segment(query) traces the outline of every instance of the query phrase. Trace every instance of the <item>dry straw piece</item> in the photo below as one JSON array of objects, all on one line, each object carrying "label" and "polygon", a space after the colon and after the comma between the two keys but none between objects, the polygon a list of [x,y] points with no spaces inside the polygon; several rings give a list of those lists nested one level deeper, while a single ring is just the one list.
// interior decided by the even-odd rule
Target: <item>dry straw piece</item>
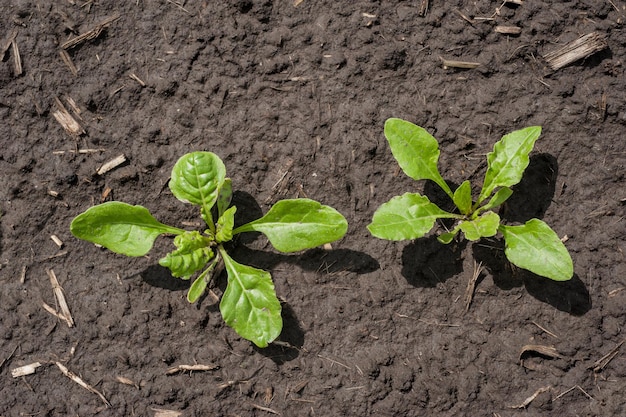
[{"label": "dry straw piece", "polygon": [[[54,314],[65,321],[70,328],[74,326],[74,322],[65,298],[63,289],[60,285],[56,276],[52,269],[47,269],[46,271],[50,279],[51,284],[58,304],[62,312]],[[46,306],[44,302],[44,308],[52,313]]]},{"label": "dry straw piece", "polygon": [[566,66],[580,59],[585,58],[608,47],[605,37],[601,34],[597,32],[593,32],[583,36],[559,49],[548,53],[543,56],[547,63],[553,70],[557,70]]}]

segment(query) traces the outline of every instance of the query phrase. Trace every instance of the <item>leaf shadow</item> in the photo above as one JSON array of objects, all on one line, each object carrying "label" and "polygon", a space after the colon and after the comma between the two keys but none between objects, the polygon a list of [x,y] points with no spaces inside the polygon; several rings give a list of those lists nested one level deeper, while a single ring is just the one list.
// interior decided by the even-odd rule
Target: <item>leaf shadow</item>
[{"label": "leaf shadow", "polygon": [[403,249],[402,258],[402,268],[401,273],[410,285],[417,287],[434,287],[452,277],[461,273],[463,264],[462,259],[462,253],[466,245],[466,241],[454,242],[448,245],[444,245],[438,241],[436,236],[429,236],[414,241],[409,244]]},{"label": "leaf shadow", "polygon": [[521,181],[512,188],[513,192],[512,196],[505,202],[500,211],[500,216],[508,222],[513,222],[524,223],[533,218],[542,218],[552,202],[555,192],[556,184],[556,180],[558,176],[558,163],[555,157],[546,153],[541,153],[530,157],[529,165],[525,171]]},{"label": "leaf shadow", "polygon": [[523,285],[528,293],[538,300],[548,304],[559,310],[575,316],[581,316],[588,312],[592,306],[591,297],[585,285],[576,274],[568,281],[559,282],[536,275],[529,271],[515,267],[509,263],[504,253],[504,241],[491,239],[482,241],[489,244],[472,244],[473,257],[485,266],[491,274],[495,285],[504,290],[509,290]]}]

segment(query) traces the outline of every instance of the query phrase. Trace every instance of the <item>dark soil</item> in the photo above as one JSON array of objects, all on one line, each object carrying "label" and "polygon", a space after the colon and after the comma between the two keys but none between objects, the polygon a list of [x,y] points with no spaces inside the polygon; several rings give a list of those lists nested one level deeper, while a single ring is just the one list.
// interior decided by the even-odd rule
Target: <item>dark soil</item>
[{"label": "dark soil", "polygon": [[[23,73],[14,73],[15,47],[9,47],[0,64],[0,283],[0,416],[155,416],[168,409],[183,416],[493,416],[535,415],[626,416],[626,346],[618,347],[625,338],[626,264],[625,175],[626,153],[626,4],[623,0],[551,2],[528,0],[517,6],[488,1],[434,1],[423,18],[417,1],[304,1],[283,0],[195,1],[143,0],[121,2],[8,0],[0,6],[0,48],[15,29]],[[104,199],[146,205],[159,220],[178,226],[198,220],[196,210],[177,201],[166,188],[170,171],[177,158],[193,150],[211,150],[223,158],[234,185],[239,212],[253,219],[279,199],[307,196],[339,209],[351,223],[348,234],[329,251],[318,249],[294,255],[277,254],[261,236],[242,239],[233,256],[242,262],[271,270],[284,310],[285,327],[279,343],[259,350],[224,325],[214,299],[190,306],[185,300],[188,283],[173,278],[156,263],[172,246],[170,238],[160,238],[150,256],[131,260],[71,237],[68,225],[74,216]],[[370,237],[366,227],[378,205],[406,191],[422,191],[438,199],[430,184],[416,183],[398,169],[383,135],[383,124],[388,117],[402,117],[426,128],[441,141],[441,171],[450,183],[459,184],[469,176],[478,187],[485,169],[484,156],[504,133],[531,125],[544,126],[526,175],[502,214],[511,223],[540,217],[566,240],[576,267],[570,282],[556,283],[513,268],[504,259],[500,239],[440,246],[433,237],[411,242],[387,242]],[[542,56],[594,30],[607,38],[608,48],[557,71],[550,71]],[[47,269],[57,274],[76,324],[72,329],[42,308],[43,303],[56,307]],[[75,101],[85,133],[70,136],[52,114],[59,109],[55,97],[73,114],[68,99]],[[67,52],[78,72],[74,76],[59,54],[63,43],[90,30],[118,12],[120,18]],[[476,261],[484,265],[469,312],[465,312],[464,294]],[[53,362],[59,362],[103,394],[111,406],[66,377]],[[215,365],[214,370],[166,375],[168,369],[183,364]],[[482,63],[476,70],[442,68],[441,58]],[[99,177],[95,170],[121,153],[128,161]],[[43,364],[31,375],[12,379],[11,370],[38,361]],[[519,26],[519,37],[495,33],[495,25]],[[558,356],[525,350],[525,345],[553,346]],[[49,236],[55,235],[64,242],[60,249]],[[221,294],[223,276],[214,291]]]}]

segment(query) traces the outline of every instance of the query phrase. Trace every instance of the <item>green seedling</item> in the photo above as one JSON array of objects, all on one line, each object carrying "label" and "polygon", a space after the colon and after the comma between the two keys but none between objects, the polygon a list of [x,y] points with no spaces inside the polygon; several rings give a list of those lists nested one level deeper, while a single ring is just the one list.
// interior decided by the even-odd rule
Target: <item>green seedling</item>
[{"label": "green seedling", "polygon": [[262,232],[278,251],[289,253],[319,246],[342,238],[347,230],[347,220],[334,209],[309,199],[295,199],[278,201],[262,218],[234,228],[236,207],[231,205],[232,187],[222,160],[215,154],[208,152],[193,152],[180,158],[174,166],[168,186],[178,200],[199,206],[201,216],[208,227],[203,232],[189,231],[163,224],[156,220],[145,207],[117,202],[109,202],[92,207],[76,217],[71,224],[71,231],[74,236],[103,246],[114,252],[135,257],[147,255],[156,239],[161,234],[174,235],[175,250],[159,260],[159,264],[170,269],[173,276],[186,280],[195,277],[188,292],[188,301],[194,304],[203,294],[222,261],[228,277],[226,289],[220,301],[220,311],[225,322],[241,336],[261,347],[266,347],[280,335],[282,328],[281,305],[276,295],[272,278],[268,272],[238,263],[230,257],[223,245],[236,235],[245,232]]},{"label": "green seedling", "polygon": [[505,255],[512,264],[541,276],[557,281],[568,281],[573,275],[573,264],[567,249],[554,231],[544,221],[532,219],[522,225],[503,225],[499,216],[494,210],[512,195],[511,187],[519,182],[529,163],[529,154],[541,132],[541,127],[535,126],[515,131],[506,135],[494,145],[493,151],[487,155],[488,167],[482,188],[476,200],[473,200],[470,181],[465,181],[453,192],[438,171],[439,146],[437,140],[421,127],[397,118],[391,118],[385,122],[384,132],[393,155],[406,175],[416,180],[430,180],[437,184],[452,200],[459,212],[452,213],[442,210],[425,196],[415,193],[408,193],[393,198],[378,208],[368,229],[374,237],[390,240],[408,240],[423,237],[433,228],[437,219],[453,219],[457,221],[453,229],[437,236],[441,243],[448,244],[461,232],[469,241],[476,241],[483,237],[491,237],[500,232],[505,242]]}]

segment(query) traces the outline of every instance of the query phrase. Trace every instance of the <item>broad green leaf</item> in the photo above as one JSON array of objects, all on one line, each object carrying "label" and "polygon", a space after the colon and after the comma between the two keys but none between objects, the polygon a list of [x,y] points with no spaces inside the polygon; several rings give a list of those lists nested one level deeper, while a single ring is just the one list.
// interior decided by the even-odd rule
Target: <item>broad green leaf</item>
[{"label": "broad green leaf", "polygon": [[217,202],[218,212],[218,217],[221,217],[230,204],[232,197],[232,182],[230,178],[226,178],[219,191]]},{"label": "broad green leaf", "polygon": [[415,239],[423,236],[431,230],[436,220],[440,218],[463,218],[461,216],[443,211],[426,197],[419,194],[409,193],[405,193],[404,195],[395,197],[380,206],[374,214],[372,221],[367,227],[371,234],[376,237],[389,240],[404,240]]},{"label": "broad green leaf", "polygon": [[453,195],[449,187],[438,171],[438,160],[440,153],[437,140],[423,128],[407,121],[396,118],[390,118],[385,122],[384,133],[390,146],[393,155],[406,175],[416,180],[428,179],[433,181],[438,184],[452,199]]},{"label": "broad green leaf", "polygon": [[163,258],[159,260],[159,265],[169,268],[173,276],[178,278],[189,279],[191,275],[203,268],[214,256],[210,246],[212,242],[210,238],[203,236],[197,231],[188,231],[175,237],[174,244],[178,249],[168,254]]},{"label": "broad green leaf", "polygon": [[213,206],[218,198],[219,192],[225,180],[226,170],[224,164],[218,156],[210,152],[193,152],[183,156],[178,160],[173,168],[169,185],[170,189],[178,200],[202,206],[208,213]]},{"label": "broad green leaf", "polygon": [[234,206],[226,210],[220,218],[218,219],[215,238],[218,243],[226,242],[232,240],[233,234],[234,220],[234,216],[236,211],[236,207]]},{"label": "broad green leaf", "polygon": [[479,208],[474,214],[475,215],[480,212],[493,209],[501,205],[512,195],[513,191],[507,187],[503,187],[498,190],[492,197],[487,204]]},{"label": "broad green leaf", "polygon": [[463,231],[465,238],[471,241],[476,241],[483,237],[490,237],[496,235],[500,221],[500,217],[495,213],[490,211],[473,220],[463,221],[459,224],[459,228]]},{"label": "broad green leaf", "polygon": [[279,336],[282,330],[281,304],[276,296],[271,276],[268,272],[235,262],[224,250],[220,250],[228,276],[228,283],[220,303],[220,310],[226,323],[244,338],[251,341],[261,348],[265,347]]},{"label": "broad green leaf", "polygon": [[529,163],[529,153],[532,151],[534,144],[541,134],[541,126],[533,126],[512,132],[506,135],[494,145],[494,150],[487,155],[488,167],[485,177],[484,183],[477,203],[484,201],[497,187],[509,187],[519,183]]},{"label": "broad green leaf", "polygon": [[161,234],[182,234],[184,230],[162,224],[155,219],[146,208],[138,205],[134,206],[119,202],[108,202],[90,208],[72,220],[70,228],[72,234],[78,238],[101,245],[114,252],[134,257],[146,255],[150,250],[156,238]]},{"label": "broad green leaf", "polygon": [[189,289],[187,297],[189,303],[194,303],[203,295],[210,280],[215,267],[220,259],[219,256],[216,256],[207,269],[200,274],[192,284]]},{"label": "broad green leaf", "polygon": [[460,185],[454,193],[453,198],[454,203],[462,214],[467,215],[471,212],[472,206],[471,185],[469,180],[466,180]]},{"label": "broad green leaf", "polygon": [[557,281],[567,281],[573,276],[573,262],[565,246],[554,231],[543,221],[536,219],[531,219],[523,225],[517,226],[506,226],[502,225],[499,229],[505,238],[505,253],[510,262],[519,267],[530,271],[538,275]]},{"label": "broad green leaf", "polygon": [[348,225],[346,220],[341,214],[331,207],[322,205],[318,202],[308,199],[294,199],[292,200],[282,200],[278,202],[261,218],[241,226],[234,230],[233,234],[252,231],[258,231],[266,235],[273,246],[281,252],[293,252],[314,247],[340,239],[345,235]]}]

